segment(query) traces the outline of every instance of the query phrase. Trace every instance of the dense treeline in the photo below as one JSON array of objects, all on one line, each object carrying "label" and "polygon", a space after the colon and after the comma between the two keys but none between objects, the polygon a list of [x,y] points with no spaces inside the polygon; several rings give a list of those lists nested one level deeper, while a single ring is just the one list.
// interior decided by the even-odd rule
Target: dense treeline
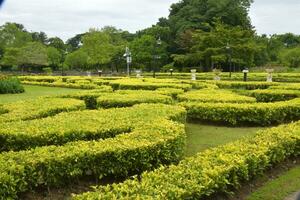
[{"label": "dense treeline", "polygon": [[143,30],[133,33],[108,26],[98,29],[91,29],[87,32],[76,35],[65,42],[57,37],[48,38],[44,32],[28,32],[23,25],[15,23],[6,23],[0,27],[0,67],[5,70],[15,70],[39,72],[43,71],[48,72],[55,70],[98,70],[103,70],[115,72],[124,72],[126,67],[126,62],[124,58],[125,48],[129,47],[132,57],[132,67],[146,71],[166,71],[172,68],[179,71],[188,71],[192,68],[196,68],[200,71],[209,71],[215,68],[219,68],[225,71],[261,66],[282,66],[292,68],[300,67],[300,36],[290,33],[279,35],[257,35],[248,14],[252,0],[183,0],[171,5],[169,18],[160,18],[157,24]]}]

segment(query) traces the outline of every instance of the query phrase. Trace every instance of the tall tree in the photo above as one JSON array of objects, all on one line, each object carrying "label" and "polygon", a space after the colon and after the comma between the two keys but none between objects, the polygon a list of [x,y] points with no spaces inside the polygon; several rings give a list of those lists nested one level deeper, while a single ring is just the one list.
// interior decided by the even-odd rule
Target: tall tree
[{"label": "tall tree", "polygon": [[51,46],[47,48],[48,64],[53,68],[58,68],[61,64],[63,60],[63,58],[62,54],[59,50],[54,47]]},{"label": "tall tree", "polygon": [[64,62],[64,66],[69,69],[88,69],[88,54],[81,50],[77,50],[67,55],[65,60]]},{"label": "tall tree", "polygon": [[88,33],[82,38],[83,42],[82,50],[86,52],[88,56],[88,64],[96,67],[99,68],[99,67],[109,63],[114,55],[115,49],[114,45],[112,43],[112,39],[109,34],[104,32],[93,29],[91,29],[89,33]]},{"label": "tall tree", "polygon": [[250,30],[246,30],[238,26],[232,27],[223,23],[219,21],[215,23],[210,32],[199,30],[194,32],[192,36],[192,42],[190,48],[188,45],[187,49],[189,49],[189,53],[184,56],[179,55],[179,57],[175,56],[175,60],[179,61],[180,60],[188,61],[190,65],[198,66],[202,65],[206,70],[212,69],[218,65],[222,66],[224,70],[229,70],[229,64],[232,63],[237,66],[246,67],[250,67],[254,65],[254,57],[256,52],[259,51],[259,46],[256,45],[254,36],[254,32]]}]

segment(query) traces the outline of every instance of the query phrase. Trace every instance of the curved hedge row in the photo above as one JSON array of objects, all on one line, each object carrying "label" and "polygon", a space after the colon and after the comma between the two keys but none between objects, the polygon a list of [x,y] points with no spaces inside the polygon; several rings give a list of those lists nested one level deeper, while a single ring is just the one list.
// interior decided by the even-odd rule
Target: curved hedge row
[{"label": "curved hedge row", "polygon": [[249,95],[254,97],[260,102],[271,102],[280,101],[284,101],[300,97],[300,91],[294,90],[276,89],[268,89],[264,90],[255,90],[247,92],[248,94]]},{"label": "curved hedge row", "polygon": [[[0,199],[9,199],[16,198],[18,193],[26,191],[39,186],[59,186],[80,177],[91,175],[99,177],[110,176],[125,177],[131,174],[139,173],[146,170],[150,170],[164,164],[168,164],[176,162],[182,157],[185,146],[185,137],[184,125],[176,122],[184,122],[186,117],[186,112],[184,108],[176,106],[171,106],[159,104],[143,104],[128,108],[93,111],[87,111],[83,114],[77,113],[67,113],[61,114],[61,120],[68,120],[68,116],[76,118],[72,121],[82,122],[76,124],[72,131],[66,137],[71,136],[74,132],[74,137],[80,136],[80,131],[76,135],[76,129],[82,129],[89,135],[97,134],[97,130],[103,126],[98,119],[104,117],[103,112],[114,113],[118,116],[124,116],[119,120],[114,121],[113,126],[118,127],[127,126],[127,130],[130,129],[130,133],[117,135],[115,138],[110,138],[105,140],[87,141],[80,141],[68,143],[62,146],[54,146],[38,147],[31,150],[16,152],[9,152],[0,154]],[[56,134],[58,135],[68,127],[57,126]],[[110,133],[109,127],[106,131],[104,127],[104,132]],[[47,136],[46,139],[52,138]]]},{"label": "curved hedge row", "polygon": [[146,172],[142,174],[140,178],[135,177],[133,180],[128,180],[122,183],[105,186],[98,186],[94,192],[90,192],[75,196],[73,199],[78,200],[94,200],[101,199],[105,200],[116,199],[193,199],[204,199],[216,193],[226,193],[238,188],[240,184],[260,174],[274,164],[282,161],[292,155],[299,155],[300,141],[300,122],[263,131],[253,138],[243,139],[223,146],[208,150],[193,157],[181,161],[179,165],[166,167],[162,167],[152,172]]},{"label": "curved hedge row", "polygon": [[85,109],[85,105],[83,101],[78,100],[74,99],[52,98],[40,98],[36,100],[19,101],[14,103],[6,104],[2,105],[2,109],[6,110],[6,112],[0,115],[0,123],[7,122],[22,120],[29,120],[46,117],[55,115],[61,112],[79,110]]},{"label": "curved hedge row", "polygon": [[117,89],[124,90],[155,90],[159,88],[175,88],[179,89],[188,90],[192,88],[192,86],[191,84],[183,83],[157,82],[151,82],[151,78],[150,81],[146,81],[145,79],[121,79],[119,80],[115,80],[110,82],[109,85],[111,85],[116,91]]},{"label": "curved hedge row", "polygon": [[126,90],[122,91],[119,91],[112,93],[103,94],[97,98],[97,107],[102,108],[124,107],[132,106],[136,104],[145,103],[160,103],[171,104],[173,101],[171,97],[154,92],[150,91],[143,91]]},{"label": "curved hedge row", "polygon": [[22,81],[23,84],[32,85],[44,86],[51,87],[63,87],[67,88],[82,89],[100,89],[103,87],[95,84],[83,82],[75,83],[57,82],[50,83],[46,82],[40,82],[26,81]]},{"label": "curved hedge row", "polygon": [[[278,82],[299,82],[300,73],[273,73],[273,81]],[[156,77],[162,79],[166,79],[164,78],[171,79],[169,78],[176,79],[191,79],[191,73],[174,73],[173,72],[172,77],[170,73],[156,73]],[[223,72],[219,75],[221,79],[221,80],[234,81],[243,81],[244,75],[242,72],[236,72],[231,74],[231,77],[229,76],[229,72]],[[262,82],[267,80],[267,73],[261,73],[251,72],[249,73],[248,74],[248,80],[251,81],[260,81]],[[206,73],[196,73],[197,80],[214,80],[215,74],[216,73],[210,72]],[[152,73],[143,73],[143,76],[148,77],[152,77]]]},{"label": "curved hedge row", "polygon": [[226,89],[244,89],[249,90],[262,89],[266,89],[272,86],[276,86],[281,84],[279,83],[271,82],[242,82],[224,81],[207,81],[205,82],[211,83],[215,83],[219,88]]},{"label": "curved hedge row", "polygon": [[197,90],[178,95],[178,100],[180,101],[184,101],[211,102],[219,102],[238,103],[252,103],[256,102],[256,99],[252,97],[244,96],[234,93],[230,91],[224,90],[223,90],[203,89],[201,90]]},{"label": "curved hedge row", "polygon": [[300,98],[299,98],[284,102],[266,103],[239,104],[229,103],[211,103],[189,102],[183,102],[179,104],[187,109],[189,119],[194,119],[206,121],[226,123],[231,125],[244,124],[263,125],[278,124],[291,121],[300,119]]},{"label": "curved hedge row", "polygon": [[1,76],[0,74],[0,94],[6,94],[10,93],[12,94],[17,93],[21,93],[25,91],[23,87],[18,79],[13,77]]},{"label": "curved hedge row", "polygon": [[298,83],[291,83],[289,84],[284,84],[276,86],[269,87],[271,88],[269,89],[273,89],[286,90],[300,90],[300,84]]},{"label": "curved hedge row", "polygon": [[77,99],[84,100],[87,107],[87,108],[91,109],[95,109],[97,106],[97,98],[105,93],[112,93],[113,91],[111,87],[109,86],[102,86],[101,85],[102,89],[98,89],[94,90],[83,91],[76,93],[63,95],[59,95],[58,97],[65,98],[73,98]]}]

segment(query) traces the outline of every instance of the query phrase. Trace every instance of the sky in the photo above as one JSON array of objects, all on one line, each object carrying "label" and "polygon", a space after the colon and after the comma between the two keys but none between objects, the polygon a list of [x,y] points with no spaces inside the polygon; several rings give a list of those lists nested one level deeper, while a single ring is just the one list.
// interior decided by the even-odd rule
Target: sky
[{"label": "sky", "polygon": [[[121,29],[133,32],[149,27],[157,22],[160,17],[167,17],[169,13],[170,4],[177,2],[179,0],[5,0],[0,9],[0,26],[6,22],[16,22],[25,25],[26,29],[30,31],[43,31],[50,37],[57,36],[65,40],[74,36],[79,33],[87,32],[91,27],[96,28],[100,28],[106,25],[111,25]],[[250,16],[253,24],[259,34],[268,34],[292,32],[296,34],[300,34],[300,0],[255,0],[250,10]]]}]

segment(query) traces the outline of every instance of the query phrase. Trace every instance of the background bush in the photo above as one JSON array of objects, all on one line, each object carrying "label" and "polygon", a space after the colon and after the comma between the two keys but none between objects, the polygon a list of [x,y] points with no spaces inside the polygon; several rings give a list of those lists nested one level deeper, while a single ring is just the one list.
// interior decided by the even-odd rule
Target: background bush
[{"label": "background bush", "polygon": [[4,76],[0,76],[0,94],[16,93],[20,93],[24,92],[24,89],[20,82],[17,78]]}]

